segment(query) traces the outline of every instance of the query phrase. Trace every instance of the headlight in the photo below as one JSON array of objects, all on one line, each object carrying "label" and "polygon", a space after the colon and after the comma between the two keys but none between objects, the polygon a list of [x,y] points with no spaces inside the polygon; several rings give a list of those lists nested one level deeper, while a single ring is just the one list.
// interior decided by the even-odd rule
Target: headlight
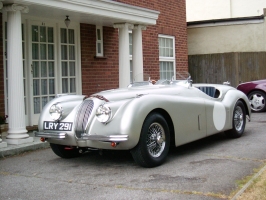
[{"label": "headlight", "polygon": [[61,106],[59,105],[61,104],[56,103],[58,104],[53,104],[50,108],[49,112],[52,119],[55,120],[59,120],[62,116],[63,110]]},{"label": "headlight", "polygon": [[110,108],[105,105],[101,105],[101,107],[100,105],[96,111],[96,116],[98,120],[99,121],[103,123],[104,123],[108,122],[111,118],[112,117],[112,113],[111,108]]}]

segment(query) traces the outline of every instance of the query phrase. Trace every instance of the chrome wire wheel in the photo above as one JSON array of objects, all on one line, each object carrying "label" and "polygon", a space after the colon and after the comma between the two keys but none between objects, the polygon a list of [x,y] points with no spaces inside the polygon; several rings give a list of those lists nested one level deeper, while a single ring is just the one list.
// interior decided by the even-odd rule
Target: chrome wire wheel
[{"label": "chrome wire wheel", "polygon": [[237,131],[241,131],[242,128],[244,124],[244,114],[242,108],[239,106],[238,105],[235,109],[234,116],[234,122],[235,128]]},{"label": "chrome wire wheel", "polygon": [[162,153],[164,151],[165,145],[165,133],[164,129],[161,124],[157,123],[152,123],[149,128],[149,129],[147,136],[147,147],[149,154],[153,157],[159,157]]}]

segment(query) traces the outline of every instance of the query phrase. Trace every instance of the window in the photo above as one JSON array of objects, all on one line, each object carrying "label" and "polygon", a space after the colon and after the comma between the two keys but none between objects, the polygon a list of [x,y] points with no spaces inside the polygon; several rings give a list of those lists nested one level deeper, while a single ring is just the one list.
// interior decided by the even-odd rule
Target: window
[{"label": "window", "polygon": [[76,59],[75,46],[75,33],[74,29],[69,29],[61,28],[61,67],[62,87],[62,93],[75,94],[76,94],[76,64],[75,57]]},{"label": "window", "polygon": [[160,79],[166,79],[171,80],[174,75],[175,77],[175,40],[173,36],[159,35],[159,54],[160,72]]},{"label": "window", "polygon": [[132,82],[134,77],[133,76],[133,67],[132,54],[133,50],[132,39],[132,31],[130,31],[129,34],[129,53],[130,57],[129,55],[130,63],[130,82]]},{"label": "window", "polygon": [[104,55],[103,52],[103,40],[102,27],[100,26],[96,26],[96,56],[99,56],[100,57]]}]

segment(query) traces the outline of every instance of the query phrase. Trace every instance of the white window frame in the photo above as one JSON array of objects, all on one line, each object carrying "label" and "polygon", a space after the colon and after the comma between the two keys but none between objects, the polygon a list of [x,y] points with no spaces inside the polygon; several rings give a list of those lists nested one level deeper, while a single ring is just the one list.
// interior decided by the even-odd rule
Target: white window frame
[{"label": "white window frame", "polygon": [[132,57],[133,49],[133,40],[132,36],[133,38],[132,31],[131,29],[129,32],[129,39],[130,39],[130,34],[132,39],[132,41],[131,39],[132,43],[130,43],[130,40],[129,41],[129,53],[130,67],[130,82],[131,82],[135,81],[132,79],[134,79],[133,74],[133,62]]},{"label": "white window frame", "polygon": [[[175,38],[174,36],[159,34],[158,37],[159,54],[159,69],[160,67],[160,62],[172,62],[173,64],[174,79],[176,76],[176,62],[175,47]],[[161,38],[172,39],[173,43],[173,55],[172,57],[168,57],[162,56],[160,54],[160,44],[159,39]],[[161,74],[160,68],[159,70],[160,74]]]},{"label": "white window frame", "polygon": [[[96,26],[96,57],[102,57],[104,56],[103,45],[103,30],[102,26]],[[98,29],[100,32],[100,38],[98,38]],[[100,45],[100,49],[101,48],[99,51],[98,45]]]}]

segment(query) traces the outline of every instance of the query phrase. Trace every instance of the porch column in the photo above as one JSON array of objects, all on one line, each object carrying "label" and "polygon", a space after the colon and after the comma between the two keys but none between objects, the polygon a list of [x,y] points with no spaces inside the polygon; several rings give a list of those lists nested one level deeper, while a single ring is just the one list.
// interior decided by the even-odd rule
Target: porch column
[{"label": "porch column", "polygon": [[132,24],[124,23],[122,24],[114,24],[113,28],[118,28],[119,30],[119,88],[126,87],[130,84],[130,69],[129,50],[129,29],[133,29],[134,26]]},{"label": "porch column", "polygon": [[132,35],[133,45],[132,43],[133,49],[132,55],[133,69],[133,78],[137,79],[133,81],[143,81],[143,57],[142,38],[142,30],[146,30],[146,26],[140,25],[135,25],[133,30],[132,31]]},{"label": "porch column", "polygon": [[4,6],[3,10],[7,12],[7,56],[8,60],[7,64],[8,74],[8,122],[9,128],[7,137],[6,142],[9,144],[20,144],[30,142],[32,142],[34,138],[30,138],[27,133],[25,121],[25,114],[23,78],[23,69],[22,46],[22,40],[21,17],[21,12],[28,12],[28,7],[15,4]]}]

